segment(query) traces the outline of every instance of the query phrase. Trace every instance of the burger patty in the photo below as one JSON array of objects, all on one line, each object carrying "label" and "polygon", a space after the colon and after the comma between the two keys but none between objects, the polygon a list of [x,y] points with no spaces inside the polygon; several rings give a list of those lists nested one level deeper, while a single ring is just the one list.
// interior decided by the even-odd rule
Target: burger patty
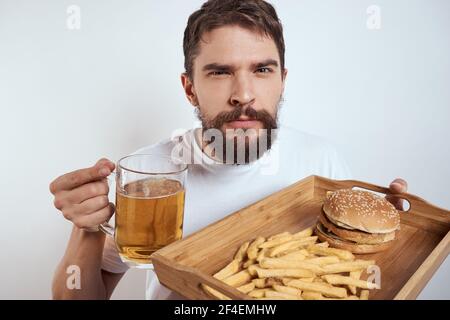
[{"label": "burger patty", "polygon": [[375,253],[386,250],[391,247],[394,241],[390,241],[377,244],[363,244],[343,239],[330,232],[329,233],[319,220],[315,229],[316,234],[321,241],[325,241],[329,242],[330,246],[341,249],[350,251],[356,254],[368,254]]},{"label": "burger patty", "polygon": [[327,230],[338,237],[344,240],[350,241],[361,244],[378,244],[390,241],[395,239],[395,231],[388,233],[370,233],[354,229],[354,230],[345,229],[338,226],[333,223],[327,218],[323,210],[319,216],[319,220],[326,230]]}]

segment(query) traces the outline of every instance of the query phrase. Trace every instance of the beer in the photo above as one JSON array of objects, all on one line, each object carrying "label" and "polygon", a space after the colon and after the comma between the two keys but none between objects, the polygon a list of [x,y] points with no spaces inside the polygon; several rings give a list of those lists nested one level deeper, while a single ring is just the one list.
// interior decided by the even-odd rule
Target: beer
[{"label": "beer", "polygon": [[125,184],[123,188],[116,191],[115,241],[121,257],[123,261],[139,264],[147,264],[151,263],[150,255],[157,250],[181,238],[182,234],[185,193],[183,186],[179,181],[165,178],[147,178]]}]

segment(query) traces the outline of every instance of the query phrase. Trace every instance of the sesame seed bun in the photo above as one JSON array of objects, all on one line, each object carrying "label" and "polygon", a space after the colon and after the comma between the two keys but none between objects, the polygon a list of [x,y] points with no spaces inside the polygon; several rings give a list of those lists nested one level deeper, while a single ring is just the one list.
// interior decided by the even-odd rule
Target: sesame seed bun
[{"label": "sesame seed bun", "polygon": [[400,215],[393,205],[385,199],[371,192],[359,190],[346,189],[342,189],[332,192],[328,192],[323,206],[323,210],[329,220],[343,229],[364,231],[368,233],[385,234],[389,234],[400,228]]}]

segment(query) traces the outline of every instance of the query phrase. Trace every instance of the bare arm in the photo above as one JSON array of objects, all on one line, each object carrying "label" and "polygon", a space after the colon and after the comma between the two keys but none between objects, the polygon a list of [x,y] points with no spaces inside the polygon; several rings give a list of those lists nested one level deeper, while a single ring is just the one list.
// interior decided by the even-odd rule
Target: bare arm
[{"label": "bare arm", "polygon": [[[124,273],[116,274],[102,270],[101,265],[105,240],[105,235],[101,232],[88,232],[100,224],[108,220],[114,210],[114,206],[107,201],[108,187],[104,179],[114,168],[114,164],[102,158],[94,167],[80,170],[61,176],[51,183],[50,190],[55,196],[55,206],[61,211],[65,218],[73,222],[73,229],[64,255],[55,272],[52,285],[53,299],[109,299]],[[79,288],[70,284],[74,265],[79,271]],[[107,171],[100,174],[100,170],[106,167]]]},{"label": "bare arm", "polygon": [[[124,274],[123,272],[118,274],[108,272],[101,269],[102,256],[105,237],[103,233],[99,232],[95,233],[85,231],[74,226],[72,232],[65,254],[58,266],[54,275],[52,287],[53,299],[109,299],[118,283]],[[67,285],[68,280],[71,275],[68,268],[75,265],[80,269],[80,288],[78,289]]]}]

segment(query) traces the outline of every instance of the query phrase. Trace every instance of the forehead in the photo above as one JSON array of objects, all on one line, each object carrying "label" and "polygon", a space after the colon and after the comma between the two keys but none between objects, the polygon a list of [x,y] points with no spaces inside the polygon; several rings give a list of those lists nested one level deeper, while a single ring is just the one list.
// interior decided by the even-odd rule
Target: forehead
[{"label": "forehead", "polygon": [[237,26],[224,26],[213,30],[202,35],[202,38],[199,44],[199,54],[196,59],[195,64],[200,66],[211,63],[224,63],[238,65],[256,62],[270,58],[279,61],[278,51],[275,43],[271,38],[253,31]]}]

